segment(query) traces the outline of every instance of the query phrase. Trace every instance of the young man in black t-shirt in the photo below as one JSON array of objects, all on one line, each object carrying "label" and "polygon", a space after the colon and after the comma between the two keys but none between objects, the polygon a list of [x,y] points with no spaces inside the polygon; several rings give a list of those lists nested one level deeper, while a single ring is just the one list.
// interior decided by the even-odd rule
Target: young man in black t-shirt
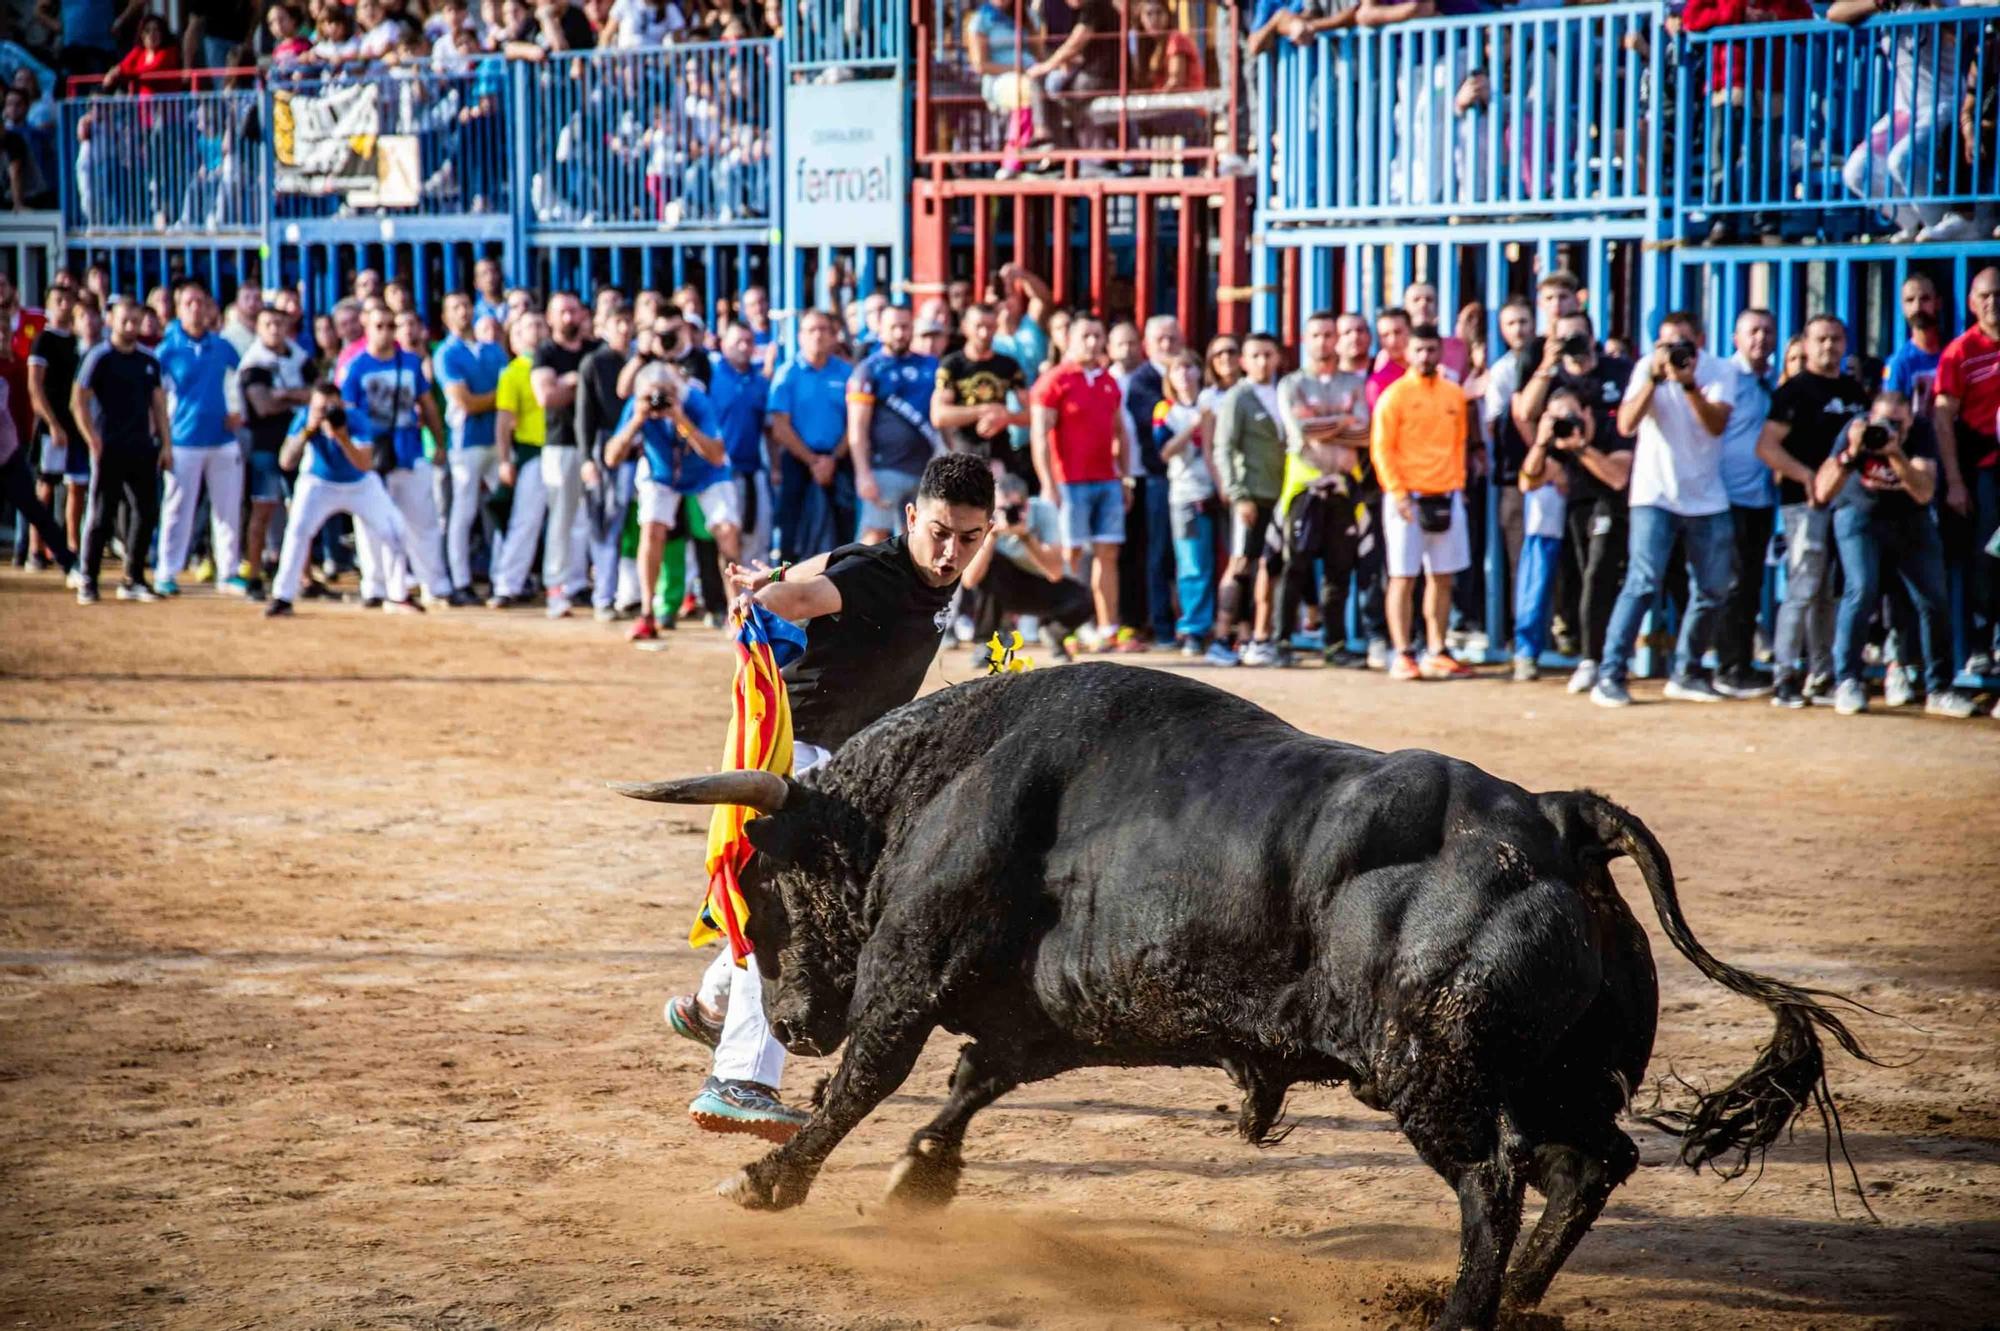
[{"label": "young man in black t-shirt", "polygon": [[107,322],[108,340],[93,347],[80,366],[73,396],[73,416],[93,460],[93,479],[82,559],[83,576],[77,592],[78,604],[91,605],[98,601],[98,579],[114,506],[122,499],[127,517],[124,531],[125,573],[118,599],[150,602],[159,599],[144,580],[145,558],[154,538],[160,511],[160,475],[173,462],[167,397],[159,361],[139,344],[143,307],[127,299],[114,306]]},{"label": "young man in black t-shirt", "polygon": [[1879,603],[1883,575],[1890,569],[1900,575],[1919,614],[1927,689],[1926,712],[1962,718],[1975,714],[1974,700],[1952,688],[1953,669],[1941,537],[1929,509],[1938,487],[1939,463],[1936,440],[1928,422],[1915,418],[1908,397],[1896,391],[1877,393],[1866,418],[1852,419],[1812,478],[1818,502],[1828,507],[1845,578],[1833,648],[1838,681],[1834,704],[1837,712],[1846,716],[1867,710],[1867,692],[1862,670],[1862,650],[1869,619]]},{"label": "young man in black t-shirt", "polygon": [[250,444],[248,499],[250,510],[244,542],[245,596],[252,600],[263,600],[263,556],[270,523],[287,496],[278,456],[297,410],[308,403],[311,395],[305,378],[309,362],[304,351],[289,339],[288,318],[274,306],[265,306],[256,317],[256,342],[245,352],[238,366],[238,380],[244,405],[244,421]]},{"label": "young man in black t-shirt", "polygon": [[941,360],[930,410],[931,423],[943,432],[953,452],[1001,460],[1006,469],[1029,479],[1034,469],[1027,458],[1014,456],[1008,427],[1029,423],[1029,411],[1010,405],[1010,394],[1017,402],[1025,399],[1029,387],[1025,372],[1014,358],[994,350],[999,314],[990,303],[970,306],[960,321],[966,344]]},{"label": "young man in black t-shirt", "polygon": [[[982,459],[949,453],[927,464],[914,502],[905,506],[906,534],[876,545],[848,545],[787,568],[768,570],[729,569],[735,590],[785,619],[806,624],[806,651],[785,670],[795,740],[793,775],[799,776],[824,762],[855,733],[915,696],[946,632],[960,573],[979,549],[992,525],[995,481]],[[756,958],[738,969],[726,949],[704,976],[699,992],[670,1000],[665,1016],[677,1033],[716,1048],[712,1074],[688,1112],[706,1131],[755,1134],[777,1143],[788,1139],[811,1115],[783,1104],[777,1094],[786,1050],[772,1037],[763,1009]]]},{"label": "young man in black t-shirt", "polygon": [[55,510],[55,481],[60,477],[65,493],[60,510],[69,548],[81,550],[83,519],[90,479],[90,456],[82,436],[76,430],[70,399],[81,359],[72,323],[76,316],[75,293],[66,286],[52,286],[46,297],[47,323],[31,344],[27,362],[27,389],[36,424],[34,439],[39,456],[29,460],[49,482],[46,491],[37,490],[41,500]]},{"label": "young man in black t-shirt", "polygon": [[580,368],[585,357],[597,349],[598,343],[585,335],[585,309],[573,293],[557,293],[546,307],[552,335],[533,354],[531,382],[536,399],[545,412],[546,435],[539,462],[547,500],[543,577],[549,618],[562,618],[570,612],[573,597],[583,592],[588,570],[573,565],[571,536],[582,495],[582,451],[576,428],[576,405]]},{"label": "young man in black t-shirt", "polygon": [[1833,546],[1830,512],[1811,498],[1815,473],[1833,450],[1849,422],[1867,408],[1870,391],[1840,369],[1846,350],[1845,329],[1838,319],[1822,314],[1809,320],[1803,334],[1806,360],[1804,371],[1781,384],[1772,395],[1769,413],[1756,447],[1758,457],[1779,476],[1779,527],[1787,570],[1786,594],[1778,613],[1774,638],[1774,705],[1797,708],[1814,699],[1830,699],[1833,687]]}]

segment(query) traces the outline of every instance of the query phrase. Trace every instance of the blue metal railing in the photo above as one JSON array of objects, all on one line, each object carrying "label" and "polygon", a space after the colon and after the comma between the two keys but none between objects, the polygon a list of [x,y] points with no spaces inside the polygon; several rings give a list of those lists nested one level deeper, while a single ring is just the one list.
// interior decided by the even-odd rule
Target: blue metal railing
[{"label": "blue metal railing", "polygon": [[148,93],[141,95],[72,97],[61,104],[63,140],[71,154],[62,164],[65,228],[102,236],[135,235],[154,237],[168,231],[208,235],[256,233],[264,230],[269,192],[265,147],[266,122],[262,94],[256,89]]},{"label": "blue metal railing", "polygon": [[907,52],[913,0],[786,0],[785,55],[787,67],[809,78],[831,68],[859,69],[869,67],[901,69]]},{"label": "blue metal railing", "polygon": [[1713,225],[1725,236],[1753,221],[1761,230],[1813,231],[1833,240],[1869,231],[1913,230],[1950,210],[1971,211],[2000,200],[2000,20],[1989,7],[1883,15],[1856,26],[1816,22],[1743,25],[1688,34],[1677,116],[1684,153],[1676,182],[1677,230]]},{"label": "blue metal railing", "polygon": [[676,46],[662,50],[581,52],[557,56],[527,69],[523,133],[533,148],[526,226],[531,231],[768,228],[777,218],[779,155],[775,136],[782,94],[778,42],[766,40]]},{"label": "blue metal railing", "polygon": [[[277,224],[382,216],[439,218],[507,213],[513,206],[509,142],[516,129],[509,63],[495,55],[444,68],[429,65],[328,76],[272,71],[267,86],[274,142],[273,221]],[[373,188],[365,162],[358,174],[311,152],[311,139],[323,148],[335,129],[348,127],[377,136]]]},{"label": "blue metal railing", "polygon": [[1649,106],[1661,85],[1663,7],[1649,2],[1425,21],[1324,33],[1306,46],[1284,42],[1261,58],[1258,142],[1262,177],[1271,182],[1265,217],[1275,222],[1355,222],[1418,218],[1641,214],[1658,206],[1661,123]]}]

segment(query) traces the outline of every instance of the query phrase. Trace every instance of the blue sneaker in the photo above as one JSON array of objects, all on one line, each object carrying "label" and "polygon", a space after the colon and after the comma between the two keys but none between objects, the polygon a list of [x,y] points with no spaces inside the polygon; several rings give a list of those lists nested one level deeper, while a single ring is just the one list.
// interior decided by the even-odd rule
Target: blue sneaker
[{"label": "blue sneaker", "polygon": [[1237,652],[1218,640],[1209,647],[1203,659],[1212,666],[1225,667],[1234,667],[1241,664]]},{"label": "blue sneaker", "polygon": [[695,996],[685,995],[670,999],[665,1006],[664,1018],[674,1032],[684,1038],[712,1049],[717,1046],[721,1032],[721,1024],[708,1020]]},{"label": "blue sneaker", "polygon": [[240,576],[231,576],[222,581],[220,588],[224,593],[247,598],[250,590],[250,584],[248,580]]},{"label": "blue sneaker", "polygon": [[754,1082],[725,1080],[709,1077],[699,1095],[689,1105],[689,1116],[702,1130],[724,1134],[751,1134],[778,1145],[789,1141],[811,1118],[810,1113],[785,1106],[778,1098],[774,1089]]},{"label": "blue sneaker", "polygon": [[158,579],[153,586],[154,593],[160,597],[173,597],[181,594],[176,580],[172,578]]}]

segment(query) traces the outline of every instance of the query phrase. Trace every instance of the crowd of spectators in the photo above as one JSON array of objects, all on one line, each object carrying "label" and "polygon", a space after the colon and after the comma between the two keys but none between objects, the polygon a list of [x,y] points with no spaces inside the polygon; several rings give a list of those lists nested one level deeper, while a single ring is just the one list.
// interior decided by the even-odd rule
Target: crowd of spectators
[{"label": "crowd of spectators", "polygon": [[[557,618],[583,604],[647,642],[692,614],[721,622],[723,560],[795,562],[847,542],[892,536],[928,457],[952,450],[988,459],[1002,494],[993,540],[967,570],[961,639],[1020,622],[1057,652],[1171,652],[1220,667],[1292,666],[1302,653],[1412,681],[1466,677],[1465,646],[1510,645],[1517,682],[1563,659],[1570,692],[1619,708],[1641,646],[1670,655],[1666,697],[1698,704],[1769,696],[1776,705],[1867,709],[1866,664],[1884,667],[1884,701],[1964,717],[1976,707],[1955,679],[1994,674],[2000,634],[2000,269],[1981,270],[1960,303],[1914,275],[1901,294],[1910,339],[1885,364],[1859,353],[1836,318],[1820,314],[1783,350],[1768,311],[1744,311],[1718,350],[1694,314],[1672,312],[1636,360],[1596,330],[1574,278],[1557,271],[1498,311],[1502,351],[1490,360],[1476,305],[1444,331],[1436,289],[1420,281],[1372,317],[1327,310],[1306,320],[1295,370],[1273,336],[1219,337],[1197,355],[1172,317],[1112,322],[1056,306],[1039,276],[1007,264],[981,293],[958,281],[909,308],[879,293],[801,314],[789,352],[758,287],[726,300],[710,329],[699,290],[538,294],[507,286],[488,260],[469,289],[420,311],[407,284],[359,271],[351,295],[307,322],[295,293],[244,285],[224,311],[200,283],[116,297],[101,267],[59,283],[36,312],[0,283],[0,314],[14,326],[6,491],[23,516],[17,559],[61,566],[89,605],[114,534],[125,558],[120,598],[148,601],[203,579],[285,615],[301,598],[342,598],[341,579],[358,568],[360,604],[413,614],[429,606],[541,607]],[[1496,482],[1506,611],[1484,624],[1482,537],[1487,475]],[[1969,588],[1971,659],[1952,660],[1946,569]],[[1758,614],[1766,568],[1782,567],[1780,609],[1767,629]]]}]

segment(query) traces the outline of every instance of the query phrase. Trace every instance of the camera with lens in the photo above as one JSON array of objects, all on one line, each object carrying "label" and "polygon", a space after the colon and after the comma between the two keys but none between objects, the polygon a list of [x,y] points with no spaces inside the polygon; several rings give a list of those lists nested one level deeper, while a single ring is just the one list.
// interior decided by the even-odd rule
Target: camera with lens
[{"label": "camera with lens", "polygon": [[1573,438],[1581,434],[1581,423],[1573,416],[1562,416],[1554,419],[1551,425],[1551,434],[1554,439],[1560,440]]},{"label": "camera with lens", "polygon": [[1877,453],[1884,451],[1893,440],[1893,433],[1888,426],[1877,422],[1870,422],[1863,427],[1860,438],[1860,445],[1866,452]]},{"label": "camera with lens", "polygon": [[1591,338],[1586,333],[1573,333],[1562,340],[1559,349],[1562,356],[1575,359],[1582,359],[1591,353],[1593,346]]},{"label": "camera with lens", "polygon": [[325,409],[322,419],[329,429],[341,429],[347,426],[347,413],[344,405],[336,405]]},{"label": "camera with lens", "polygon": [[1025,503],[1010,503],[1001,505],[1000,512],[1004,525],[1011,527],[1021,525],[1025,522],[1027,507]]},{"label": "camera with lens", "polygon": [[1688,369],[1696,363],[1698,356],[1698,349],[1693,342],[1681,341],[1670,344],[1667,349],[1669,365],[1677,371]]},{"label": "camera with lens", "polygon": [[673,407],[673,395],[670,389],[664,386],[653,387],[648,393],[645,404],[649,413],[656,415],[666,414]]}]

